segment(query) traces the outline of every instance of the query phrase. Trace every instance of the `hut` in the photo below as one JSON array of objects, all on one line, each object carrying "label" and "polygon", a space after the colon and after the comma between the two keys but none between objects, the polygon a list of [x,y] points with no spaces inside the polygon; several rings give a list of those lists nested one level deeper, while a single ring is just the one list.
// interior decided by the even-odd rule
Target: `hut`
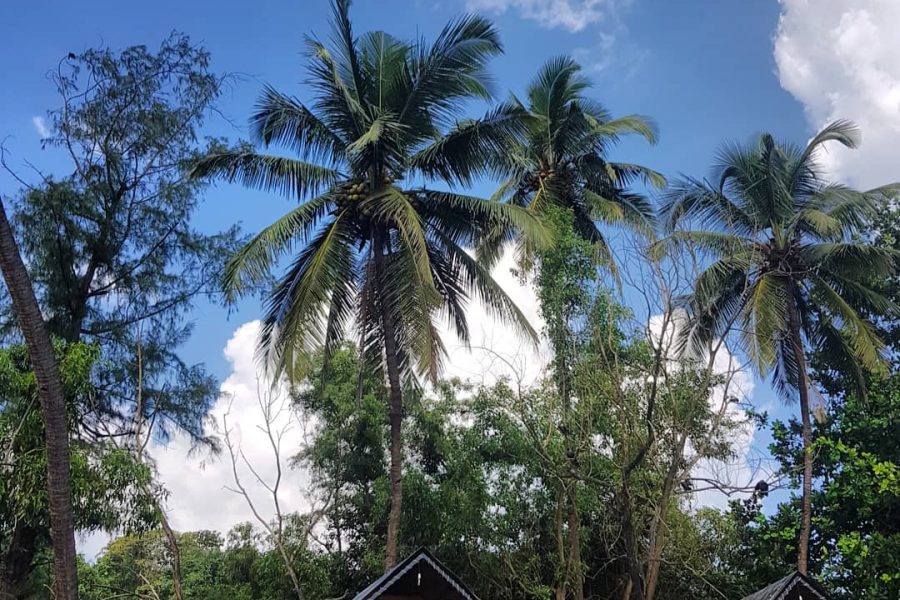
[{"label": "hut", "polygon": [[477,600],[477,596],[452,572],[439,561],[425,548],[420,548],[388,571],[356,595],[353,600]]},{"label": "hut", "polygon": [[769,585],[764,588],[745,597],[741,600],[829,600],[827,593],[815,580],[798,572],[795,572]]}]

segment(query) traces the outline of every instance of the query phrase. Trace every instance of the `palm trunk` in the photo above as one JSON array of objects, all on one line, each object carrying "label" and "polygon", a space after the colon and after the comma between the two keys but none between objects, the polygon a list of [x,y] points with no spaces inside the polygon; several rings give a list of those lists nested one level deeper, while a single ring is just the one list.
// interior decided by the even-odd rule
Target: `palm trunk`
[{"label": "palm trunk", "polygon": [[384,564],[386,570],[396,565],[398,558],[398,545],[402,507],[402,446],[401,429],[403,408],[398,353],[396,338],[396,328],[391,310],[383,293],[386,274],[384,249],[380,239],[376,239],[374,254],[377,281],[381,289],[379,296],[382,324],[384,332],[385,356],[389,387],[390,402],[389,411],[390,433],[390,508],[388,522]]},{"label": "palm trunk", "polygon": [[806,576],[808,569],[809,543],[811,532],[811,504],[813,469],[812,444],[812,433],[810,417],[809,396],[809,384],[806,369],[806,358],[803,350],[799,320],[795,305],[791,303],[789,316],[791,341],[797,365],[799,378],[798,382],[802,429],[803,463],[803,473],[801,511],[801,524],[798,544],[797,571]]},{"label": "palm trunk", "polygon": [[65,395],[51,339],[39,307],[26,269],[20,254],[1,199],[0,200],[0,267],[12,299],[13,308],[25,339],[37,383],[45,430],[48,491],[53,557],[54,589],[56,600],[78,600],[76,557],[70,474],[70,458]]}]

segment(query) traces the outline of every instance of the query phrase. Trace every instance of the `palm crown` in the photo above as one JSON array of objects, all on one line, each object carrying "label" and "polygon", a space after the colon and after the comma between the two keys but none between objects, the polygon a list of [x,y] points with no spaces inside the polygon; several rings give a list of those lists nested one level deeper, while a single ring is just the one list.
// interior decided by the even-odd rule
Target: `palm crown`
[{"label": "palm crown", "polygon": [[[712,253],[714,260],[697,278],[692,295],[685,302],[693,319],[688,338],[697,343],[725,335],[731,328],[739,331],[743,347],[761,375],[771,373],[784,394],[799,387],[801,375],[792,337],[803,334],[808,348],[831,348],[857,368],[877,369],[881,367],[883,346],[870,323],[860,316],[858,309],[870,310],[875,314],[890,314],[896,307],[870,287],[870,281],[895,269],[895,253],[865,243],[860,238],[876,204],[898,190],[895,184],[863,192],[823,180],[815,161],[816,151],[831,140],[853,148],[857,143],[857,130],[851,123],[838,121],[825,128],[805,147],[776,143],[770,135],[762,135],[756,145],[727,147],[720,155],[715,174],[717,185],[692,179],[681,180],[669,190],[663,212],[674,239],[689,242]],[[686,220],[700,229],[677,230]]]},{"label": "palm crown", "polygon": [[[613,119],[606,109],[583,96],[590,83],[581,75],[581,67],[569,57],[560,57],[546,62],[527,90],[527,106],[515,98],[507,104],[509,114],[516,108],[520,109],[523,134],[496,156],[491,166],[502,182],[494,197],[542,214],[555,205],[572,211],[576,233],[593,244],[598,261],[614,269],[609,246],[597,223],[623,225],[644,233],[652,232],[655,223],[653,207],[644,196],[628,191],[629,186],[637,179],[658,187],[666,184],[663,175],[643,166],[609,161],[606,156],[608,151],[623,135],[637,134],[654,144],[657,131],[649,120],[636,114]],[[503,241],[517,234],[508,231],[482,247],[485,256],[496,259]],[[526,245],[520,248],[526,258],[530,254]]]},{"label": "palm crown", "polygon": [[484,168],[485,157],[507,143],[518,127],[514,107],[502,106],[481,120],[455,121],[465,100],[490,97],[486,61],[502,51],[496,30],[483,18],[468,16],[449,23],[433,44],[402,42],[381,31],[354,37],[348,15],[349,1],[337,0],[334,5],[334,31],[329,45],[310,38],[310,82],[316,97],[310,106],[269,88],[264,92],[251,123],[253,134],[263,146],[278,145],[299,155],[297,159],[246,151],[209,155],[194,168],[197,175],[213,174],[254,187],[278,191],[305,201],[258,234],[231,261],[225,274],[225,289],[232,295],[262,282],[278,258],[297,245],[302,247],[269,297],[261,345],[279,367],[289,367],[298,354],[323,345],[327,352],[343,339],[351,323],[357,330],[361,350],[380,368],[386,342],[396,346],[397,358],[407,377],[418,371],[435,377],[443,349],[434,318],[446,315],[463,341],[469,340],[464,310],[468,297],[474,294],[499,316],[536,335],[511,299],[494,282],[487,269],[466,252],[486,230],[512,228],[542,238],[542,226],[526,211],[451,192],[401,186],[415,176],[454,184],[467,183]]}]

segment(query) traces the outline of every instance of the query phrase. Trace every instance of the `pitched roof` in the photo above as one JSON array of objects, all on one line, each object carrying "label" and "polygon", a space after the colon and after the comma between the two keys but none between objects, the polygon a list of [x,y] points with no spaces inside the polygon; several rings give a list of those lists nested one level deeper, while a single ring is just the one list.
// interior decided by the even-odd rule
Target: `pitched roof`
[{"label": "pitched roof", "polygon": [[795,571],[795,572],[769,585],[764,588],[745,597],[741,600],[784,600],[792,590],[800,586],[803,591],[814,595],[811,597],[805,597],[804,600],[828,600],[828,596],[822,587],[814,580]]},{"label": "pitched roof", "polygon": [[463,600],[479,600],[477,596],[451,571],[433,556],[425,547],[418,549],[397,565],[390,569],[355,596],[352,600],[374,600],[386,592],[417,566],[426,565],[452,588],[456,591]]}]

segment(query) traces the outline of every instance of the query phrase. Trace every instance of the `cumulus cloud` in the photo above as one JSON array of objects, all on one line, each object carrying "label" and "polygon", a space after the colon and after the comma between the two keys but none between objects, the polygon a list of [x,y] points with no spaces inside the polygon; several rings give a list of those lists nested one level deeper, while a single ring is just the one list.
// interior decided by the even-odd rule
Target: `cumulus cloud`
[{"label": "cumulus cloud", "polygon": [[[275,517],[271,496],[248,467],[248,462],[263,481],[270,485],[275,481],[278,467],[265,428],[265,420],[261,402],[272,401],[274,408],[273,430],[283,433],[281,440],[281,459],[282,479],[279,497],[283,512],[303,511],[309,507],[305,494],[310,480],[306,471],[288,468],[288,461],[305,443],[303,418],[290,410],[284,386],[277,386],[270,392],[270,383],[254,356],[261,327],[260,321],[251,321],[239,327],[227,343],[224,353],[231,366],[231,373],[222,384],[220,397],[210,413],[211,433],[224,434],[223,418],[227,416],[227,422],[238,455],[238,473],[256,507],[264,518]],[[253,512],[244,498],[230,489],[235,487],[231,462],[226,449],[218,457],[196,456],[191,452],[191,442],[183,437],[177,437],[168,444],[151,446],[150,453],[157,463],[160,480],[170,493],[167,503],[172,528],[183,531],[205,529],[225,531],[238,522],[254,520]]]},{"label": "cumulus cloud", "polygon": [[509,10],[515,11],[522,17],[536,22],[545,27],[550,28],[560,27],[573,32],[581,31],[589,25],[603,21],[615,7],[618,0],[467,0],[467,8],[471,10],[498,13],[503,13]]},{"label": "cumulus cloud", "polygon": [[40,116],[33,116],[32,119],[32,123],[37,133],[41,139],[47,138],[51,136],[51,132],[44,118]]},{"label": "cumulus cloud", "polygon": [[774,54],[781,86],[803,103],[810,124],[816,129],[837,118],[851,119],[862,128],[863,142],[860,149],[848,150],[833,144],[821,158],[823,164],[836,178],[861,187],[872,187],[896,180],[900,171],[900,154],[897,149],[900,138],[900,46],[896,40],[896,32],[900,26],[900,2],[888,0],[782,0],[782,10],[774,46]]},{"label": "cumulus cloud", "polygon": [[[272,429],[280,435],[282,481],[278,492],[282,513],[303,512],[309,508],[306,492],[309,488],[309,475],[305,470],[289,468],[288,461],[306,442],[304,418],[290,409],[285,385],[273,387],[254,357],[261,326],[260,321],[252,321],[239,326],[225,346],[224,353],[231,366],[231,372],[221,385],[219,398],[210,413],[206,432],[223,439],[225,416],[237,457],[239,478],[262,518],[271,519],[275,516],[271,495],[257,477],[270,486],[275,482],[278,466],[265,428],[266,422],[261,403],[269,402],[272,409]],[[257,524],[252,510],[244,497],[237,493],[228,449],[216,456],[195,452],[190,440],[182,434],[176,434],[167,444],[151,443],[147,451],[156,464],[160,483],[169,491],[166,507],[171,526],[177,531],[215,530],[224,533],[237,523],[251,521]],[[90,560],[94,560],[109,540],[109,533],[100,532],[79,538],[79,551]]]},{"label": "cumulus cloud", "polygon": [[[539,378],[543,369],[549,363],[549,348],[543,339],[538,347],[528,340],[513,326],[498,322],[479,301],[473,298],[468,308],[468,318],[470,333],[470,344],[468,348],[456,338],[449,323],[442,323],[441,332],[448,354],[443,375],[448,378],[455,377],[478,384],[490,385],[503,378],[525,386],[532,384]],[[535,288],[529,282],[522,282],[512,271],[515,263],[513,251],[508,250],[492,271],[493,278],[513,300],[536,331],[541,334],[544,324],[540,314]]]},{"label": "cumulus cloud", "polygon": [[[238,327],[223,350],[232,369],[221,385],[219,398],[209,414],[207,433],[223,436],[223,417],[227,417],[232,439],[239,452],[238,473],[252,501],[264,518],[274,517],[271,495],[256,479],[256,474],[268,484],[274,483],[277,466],[265,428],[265,418],[260,406],[260,394],[266,401],[269,382],[254,357],[261,326],[260,321],[251,321]],[[232,466],[227,450],[216,456],[195,453],[188,437],[176,434],[167,444],[152,443],[147,451],[156,463],[160,481],[169,492],[166,506],[172,528],[180,531],[209,530],[225,532],[238,522],[256,520],[244,497],[228,488],[235,488]],[[519,380],[526,386],[538,378],[546,362],[546,348],[536,348],[511,326],[498,323],[474,297],[469,306],[471,349],[456,339],[448,322],[442,328],[448,354],[444,376],[462,378],[489,385],[503,378]],[[279,497],[283,513],[309,510],[307,493],[310,481],[308,471],[288,467],[288,461],[307,441],[307,434],[313,425],[304,416],[291,411],[288,406],[284,386],[275,386],[273,399],[276,412],[273,429],[283,433],[281,440],[282,479]],[[542,328],[535,291],[530,284],[520,282],[511,272],[514,261],[512,253],[507,253],[494,269],[494,276],[503,288],[517,303],[535,329]],[[95,560],[110,539],[109,533],[99,532],[78,538],[79,551],[90,560]],[[254,474],[246,463],[253,465]]]}]

